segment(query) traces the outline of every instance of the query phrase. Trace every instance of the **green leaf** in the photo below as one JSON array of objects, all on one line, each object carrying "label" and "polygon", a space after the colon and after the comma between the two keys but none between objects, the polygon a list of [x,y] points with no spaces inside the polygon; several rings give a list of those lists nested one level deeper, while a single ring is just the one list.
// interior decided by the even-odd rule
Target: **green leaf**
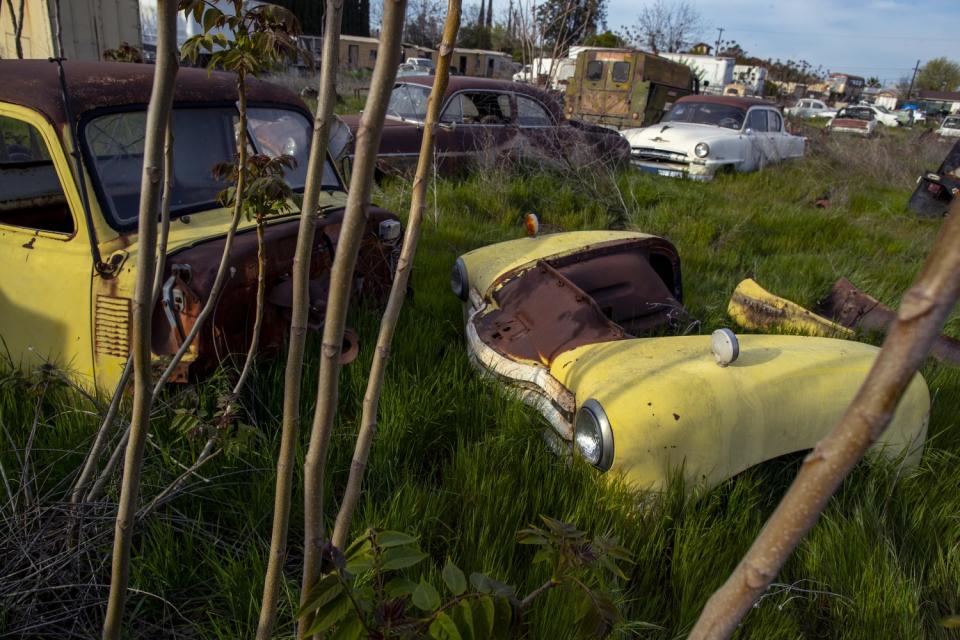
[{"label": "green leaf", "polygon": [[383,562],[382,567],[384,571],[402,569],[410,567],[418,563],[427,558],[427,554],[417,549],[409,547],[394,547],[386,551],[383,555]]},{"label": "green leaf", "polygon": [[462,640],[462,637],[452,619],[445,613],[440,613],[437,617],[431,624],[429,628],[429,636],[437,640]]},{"label": "green leaf", "polygon": [[488,593],[503,597],[507,597],[514,594],[514,588],[500,582],[480,573],[472,573],[470,576],[470,583],[474,586],[475,590],[481,593]]},{"label": "green leaf", "polygon": [[412,594],[417,587],[417,583],[401,576],[397,576],[388,581],[385,586],[385,591],[390,598],[399,598]]},{"label": "green leaf", "polygon": [[495,617],[495,604],[493,598],[484,594],[483,596],[470,600],[471,609],[473,617],[473,626],[475,637],[479,639],[483,639],[491,637],[494,629]]},{"label": "green leaf", "polygon": [[382,548],[389,548],[404,545],[413,545],[417,542],[416,538],[405,533],[394,531],[384,531],[376,533],[376,544]]},{"label": "green leaf", "polygon": [[462,594],[466,591],[467,585],[466,578],[463,572],[448,558],[446,563],[442,571],[442,577],[447,587],[454,596],[458,596]]},{"label": "green leaf", "polygon": [[359,554],[366,552],[370,549],[370,541],[371,531],[369,530],[354,540],[347,548],[344,552],[344,555],[348,560]]},{"label": "green leaf", "polygon": [[204,32],[208,32],[214,28],[218,19],[223,15],[221,11],[214,7],[209,7],[203,15],[203,28]]},{"label": "green leaf", "polygon": [[296,617],[301,619],[306,612],[316,610],[325,605],[342,592],[342,586],[335,575],[327,575],[322,578],[310,588],[309,595],[303,604],[297,612]]},{"label": "green leaf", "polygon": [[434,612],[440,605],[440,598],[439,594],[435,588],[424,580],[422,578],[420,582],[417,586],[412,595],[412,603],[420,609],[429,612]]},{"label": "green leaf", "polygon": [[498,597],[493,600],[494,608],[494,618],[491,636],[493,638],[502,638],[509,637],[513,621],[513,610],[509,601],[504,597]]},{"label": "green leaf", "polygon": [[486,637],[475,633],[471,603],[467,600],[462,600],[455,606],[451,612],[451,617],[464,640],[474,640],[474,638],[481,640],[486,640]]},{"label": "green leaf", "polygon": [[362,622],[355,612],[351,612],[349,616],[338,624],[335,631],[329,636],[330,640],[359,640],[367,636],[367,632]]},{"label": "green leaf", "polygon": [[372,559],[368,556],[361,556],[347,561],[346,568],[349,573],[354,575],[371,570],[373,566]]},{"label": "green leaf", "polygon": [[340,594],[317,611],[317,614],[314,622],[306,632],[306,636],[310,636],[328,629],[341,620],[348,612],[352,610],[352,603],[345,593],[341,592]]}]

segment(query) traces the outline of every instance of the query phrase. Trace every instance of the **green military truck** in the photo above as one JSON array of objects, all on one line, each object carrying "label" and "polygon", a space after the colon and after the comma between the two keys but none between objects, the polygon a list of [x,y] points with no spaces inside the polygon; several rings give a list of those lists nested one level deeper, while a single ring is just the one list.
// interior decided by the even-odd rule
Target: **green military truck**
[{"label": "green military truck", "polygon": [[655,124],[678,98],[698,92],[700,82],[689,67],[653,54],[634,49],[585,49],[577,55],[575,73],[567,85],[565,107],[568,117],[620,129],[644,126]]}]

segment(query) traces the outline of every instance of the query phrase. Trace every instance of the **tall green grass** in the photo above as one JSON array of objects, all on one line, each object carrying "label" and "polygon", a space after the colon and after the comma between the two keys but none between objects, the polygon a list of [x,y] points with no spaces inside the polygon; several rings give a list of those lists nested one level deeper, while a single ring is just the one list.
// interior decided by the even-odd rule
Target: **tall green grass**
[{"label": "tall green grass", "polygon": [[[706,493],[675,483],[665,495],[647,497],[549,453],[540,436],[545,421],[498,386],[482,381],[466,362],[460,304],[448,290],[448,271],[458,253],[521,234],[522,214],[533,210],[550,229],[604,228],[614,222],[670,238],[681,252],[686,305],[706,332],[729,324],[725,305],[736,283],[749,276],[776,292],[809,306],[842,274],[892,306],[918,270],[939,226],[904,211],[913,178],[939,154],[901,134],[886,136],[865,148],[860,140],[811,140],[811,156],[803,161],[701,185],[622,172],[612,180],[628,210],[612,213],[606,201],[587,194],[575,178],[550,173],[490,171],[433,185],[413,280],[414,294],[402,313],[381,406],[379,429],[354,530],[372,526],[415,532],[439,569],[447,555],[466,570],[486,572],[526,592],[544,579],[528,548],[515,544],[516,531],[542,514],[566,520],[591,533],[616,533],[636,558],[629,580],[616,595],[628,623],[620,635],[665,639],[684,636],[707,599],[735,565],[796,473],[797,458],[770,461]],[[960,373],[932,363],[924,369],[934,400],[928,449],[915,470],[878,462],[860,465],[738,632],[740,638],[949,638],[937,620],[960,609],[960,443],[955,425],[960,407]],[[259,434],[252,444],[210,462],[190,489],[144,525],[134,543],[128,637],[248,638],[255,629],[269,537],[281,408],[283,359],[260,363],[244,401],[245,419]],[[58,496],[98,423],[89,403],[67,387],[55,386],[44,400],[33,456],[40,495]],[[359,360],[344,370],[327,490],[330,524],[347,475],[378,318],[374,309],[363,306],[351,315],[364,345]],[[189,463],[203,442],[172,429],[175,408],[210,408],[220,387],[216,380],[171,394],[155,413],[143,491],[147,496],[180,472],[176,462]],[[536,606],[525,634],[529,638],[569,638],[573,611],[569,596],[553,592]],[[35,410],[26,381],[0,386],[0,422],[20,449]],[[280,634],[291,635],[301,554],[302,494],[294,496],[287,584],[280,614]],[[402,213],[409,207],[409,183],[388,179],[376,195],[378,203]],[[312,413],[319,344],[313,341],[305,368],[304,416]],[[0,459],[9,473],[19,462],[5,440]],[[11,616],[0,599],[0,633]],[[815,208],[814,200],[830,197],[830,208]],[[947,331],[960,335],[955,315]],[[109,576],[105,559],[100,582]]]}]

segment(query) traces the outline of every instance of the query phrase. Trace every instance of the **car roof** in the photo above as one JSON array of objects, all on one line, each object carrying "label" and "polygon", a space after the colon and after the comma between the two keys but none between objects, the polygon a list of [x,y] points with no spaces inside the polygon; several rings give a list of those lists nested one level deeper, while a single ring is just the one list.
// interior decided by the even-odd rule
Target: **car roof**
[{"label": "car roof", "polygon": [[[467,90],[484,90],[507,91],[529,96],[536,99],[549,109],[558,120],[563,120],[562,109],[555,98],[546,92],[528,84],[496,79],[467,76],[455,76],[451,75],[444,96],[444,101],[456,92]],[[405,76],[397,81],[401,82],[432,87],[434,78],[431,74],[421,76]]]},{"label": "car roof", "polygon": [[776,108],[775,104],[758,98],[750,97],[745,97],[697,94],[685,96],[677,100],[675,104],[684,103],[707,103],[738,107],[746,109],[752,106],[764,106]]},{"label": "car roof", "polygon": [[[91,110],[108,107],[143,106],[149,102],[155,66],[151,64],[110,62],[63,61],[64,75],[73,115],[77,117]],[[0,101],[25,106],[39,111],[57,125],[67,121],[56,63],[48,60],[0,60]],[[192,68],[181,68],[177,74],[174,96],[174,103],[224,102],[231,103],[237,100],[236,74]],[[292,90],[250,77],[246,83],[249,102],[286,104],[308,112],[306,105]]]}]

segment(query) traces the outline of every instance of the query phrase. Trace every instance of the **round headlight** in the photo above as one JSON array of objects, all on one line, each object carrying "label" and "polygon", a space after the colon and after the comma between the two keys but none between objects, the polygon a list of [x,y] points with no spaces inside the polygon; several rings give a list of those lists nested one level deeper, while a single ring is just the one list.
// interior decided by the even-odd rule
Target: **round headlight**
[{"label": "round headlight", "polygon": [[612,431],[609,421],[599,402],[593,399],[588,399],[581,407],[576,416],[574,427],[574,441],[578,450],[583,457],[594,466],[604,471],[608,470],[613,463],[614,445]]},{"label": "round headlight", "polygon": [[451,288],[454,294],[463,301],[467,300],[469,296],[469,281],[466,268],[461,258],[458,258],[455,263],[452,269],[450,278]]},{"label": "round headlight", "polygon": [[708,156],[710,151],[709,144],[701,142],[695,146],[694,151],[695,155],[699,158],[704,158]]}]

